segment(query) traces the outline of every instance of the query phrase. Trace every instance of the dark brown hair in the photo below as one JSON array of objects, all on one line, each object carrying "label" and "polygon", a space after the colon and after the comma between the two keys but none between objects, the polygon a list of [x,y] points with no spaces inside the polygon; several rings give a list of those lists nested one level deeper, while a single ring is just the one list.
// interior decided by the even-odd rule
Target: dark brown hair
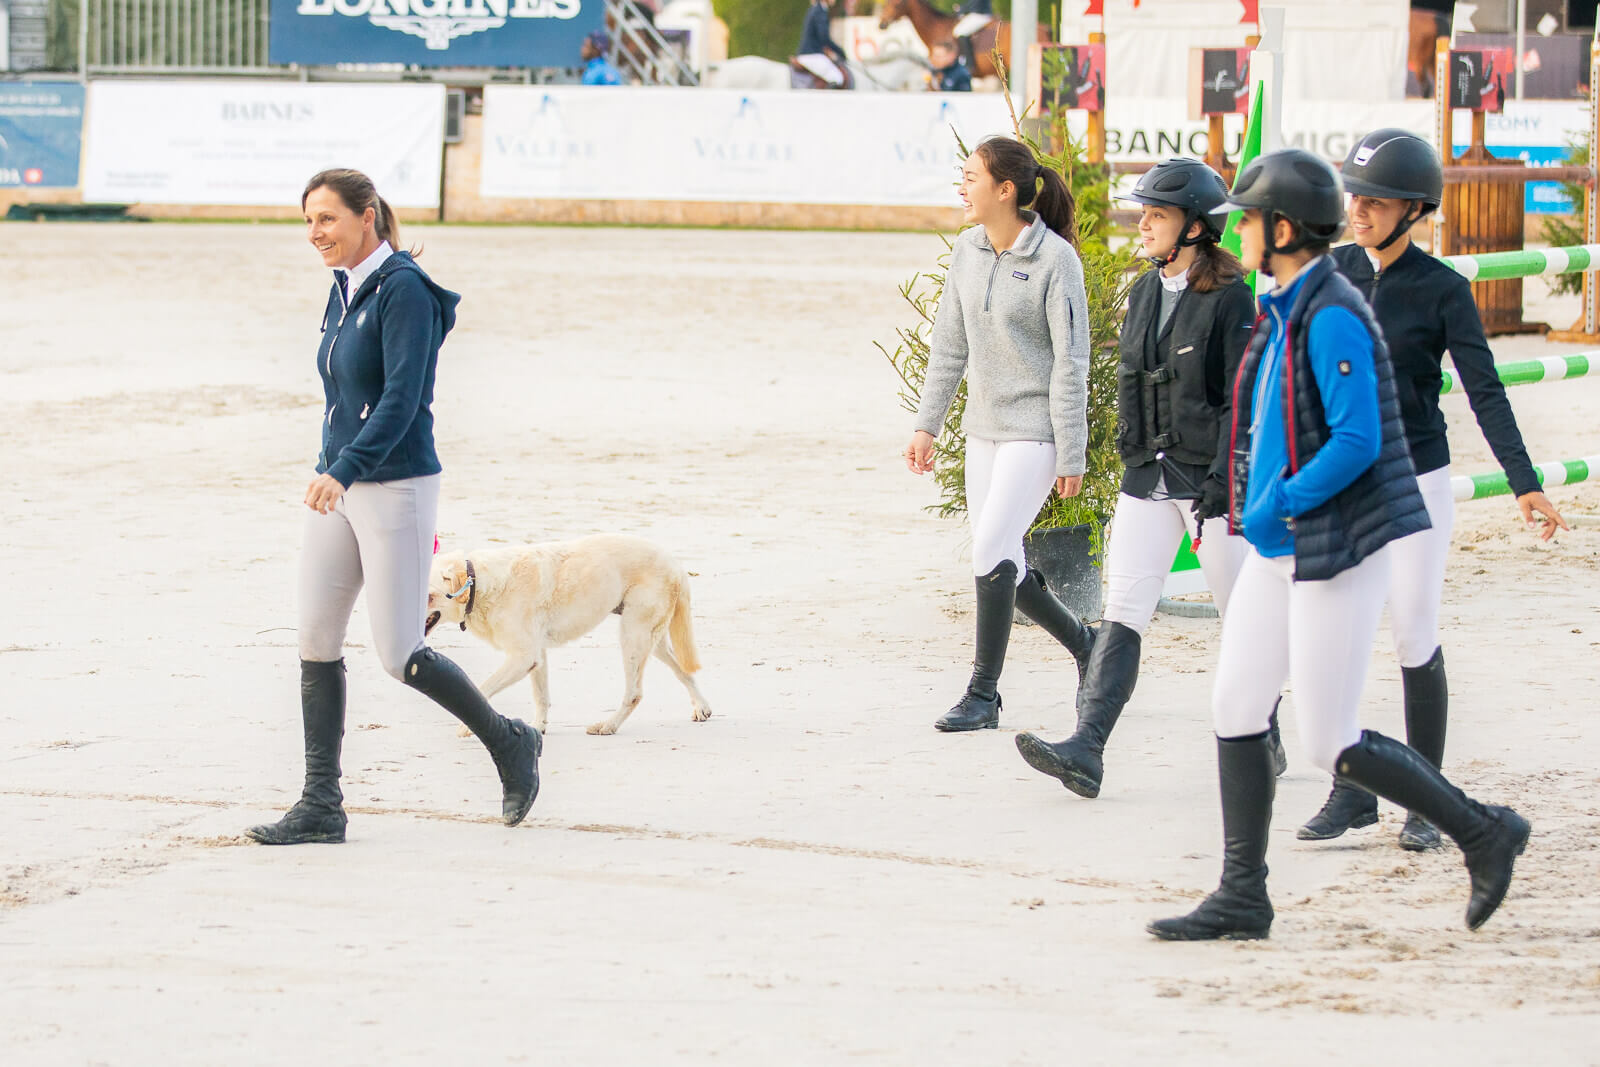
[{"label": "dark brown hair", "polygon": [[320,188],[328,188],[338,195],[347,208],[359,215],[363,214],[368,207],[373,208],[375,213],[374,228],[379,241],[386,241],[395,249],[399,248],[399,229],[393,210],[377,192],[373,181],[362,172],[351,169],[328,169],[315,174],[308,182],[303,192],[301,202],[303,211],[310,193]]},{"label": "dark brown hair", "polygon": [[1009,181],[1017,189],[1017,204],[1019,209],[1032,207],[1048,227],[1076,249],[1078,245],[1075,201],[1063,178],[1052,169],[1040,165],[1027,145],[1013,138],[997,135],[984,140],[973,151],[986,168],[997,185]]},{"label": "dark brown hair", "polygon": [[1196,258],[1188,273],[1188,286],[1197,292],[1211,292],[1241,279],[1245,273],[1241,262],[1234,254],[1208,238],[1196,245]]}]

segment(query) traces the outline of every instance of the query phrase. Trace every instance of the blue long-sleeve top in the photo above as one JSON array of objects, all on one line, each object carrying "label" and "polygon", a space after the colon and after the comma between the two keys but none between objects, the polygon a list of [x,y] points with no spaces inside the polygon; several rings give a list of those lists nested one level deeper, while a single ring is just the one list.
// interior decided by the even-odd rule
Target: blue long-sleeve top
[{"label": "blue long-sleeve top", "polygon": [[1330,435],[1324,444],[1292,473],[1285,415],[1285,377],[1290,357],[1287,325],[1310,264],[1289,286],[1260,298],[1270,338],[1255,382],[1251,434],[1250,473],[1243,516],[1244,536],[1261,556],[1278,557],[1294,554],[1293,519],[1322,505],[1350,485],[1377,460],[1382,444],[1379,402],[1371,336],[1356,315],[1341,307],[1326,307],[1306,325],[1309,361]]},{"label": "blue long-sleeve top", "polygon": [[823,54],[840,61],[845,60],[845,54],[842,48],[831,39],[828,9],[825,4],[813,3],[809,8],[804,21],[801,41],[795,55]]}]

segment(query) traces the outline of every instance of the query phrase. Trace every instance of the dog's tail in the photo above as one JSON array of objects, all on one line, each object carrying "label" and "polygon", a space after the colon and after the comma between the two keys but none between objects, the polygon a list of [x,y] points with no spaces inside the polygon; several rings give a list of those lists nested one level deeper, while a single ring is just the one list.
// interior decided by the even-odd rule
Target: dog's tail
[{"label": "dog's tail", "polygon": [[673,655],[684,672],[693,674],[700,670],[701,666],[694,639],[691,617],[691,604],[688,581],[679,583],[668,633]]}]

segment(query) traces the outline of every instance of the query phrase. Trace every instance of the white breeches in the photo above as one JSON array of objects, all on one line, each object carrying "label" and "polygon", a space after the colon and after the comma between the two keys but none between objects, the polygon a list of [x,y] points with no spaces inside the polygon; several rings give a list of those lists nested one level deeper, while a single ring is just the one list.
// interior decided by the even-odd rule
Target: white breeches
[{"label": "white breeches", "polygon": [[1294,557],[1265,558],[1250,549],[1232,590],[1229,611],[1223,621],[1222,646],[1212,695],[1215,733],[1224,740],[1262,734],[1286,679],[1291,685],[1299,737],[1311,762],[1331,774],[1339,753],[1359,740],[1358,707],[1387,588],[1390,559],[1385,549],[1327,581],[1294,581]]},{"label": "white breeches", "polygon": [[973,35],[992,21],[994,16],[986,14],[966,14],[955,25],[952,36],[957,37],[964,37]]},{"label": "white breeches", "polygon": [[[1106,556],[1107,599],[1103,617],[1143,634],[1155,611],[1185,531],[1193,539],[1197,526],[1189,500],[1154,500],[1135,497],[1120,493],[1108,540]],[[1226,614],[1229,596],[1249,546],[1243,538],[1229,535],[1225,516],[1206,520],[1196,554],[1218,610]]]},{"label": "white breeches", "polygon": [[1392,542],[1387,549],[1390,556],[1390,574],[1388,596],[1391,624],[1400,666],[1409,668],[1425,665],[1439,646],[1438,619],[1454,516],[1454,506],[1449,467],[1419,475],[1417,480],[1433,527]]},{"label": "white breeches", "polygon": [[828,84],[835,87],[843,85],[845,80],[842,70],[829,56],[819,53],[813,53],[796,56],[796,61],[808,71]]},{"label": "white breeches", "polygon": [[991,573],[1003,560],[1014,561],[1019,585],[1025,573],[1024,538],[1055,483],[1056,450],[1053,443],[1029,441],[994,442],[968,436],[966,445],[965,484],[968,515],[971,528],[973,573],[979,577]]}]

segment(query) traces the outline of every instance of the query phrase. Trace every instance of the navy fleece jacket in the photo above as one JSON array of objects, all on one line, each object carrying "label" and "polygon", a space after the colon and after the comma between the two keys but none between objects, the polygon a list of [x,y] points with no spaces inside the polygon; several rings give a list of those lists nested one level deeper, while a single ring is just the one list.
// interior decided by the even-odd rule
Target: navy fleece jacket
[{"label": "navy fleece jacket", "polygon": [[431,406],[438,350],[454,324],[460,296],[435,284],[405,251],[393,253],[344,304],[337,281],[331,289],[317,362],[326,395],[321,455],[316,470],[330,475],[346,487],[358,481],[386,481],[439,473],[442,469],[434,447]]}]

